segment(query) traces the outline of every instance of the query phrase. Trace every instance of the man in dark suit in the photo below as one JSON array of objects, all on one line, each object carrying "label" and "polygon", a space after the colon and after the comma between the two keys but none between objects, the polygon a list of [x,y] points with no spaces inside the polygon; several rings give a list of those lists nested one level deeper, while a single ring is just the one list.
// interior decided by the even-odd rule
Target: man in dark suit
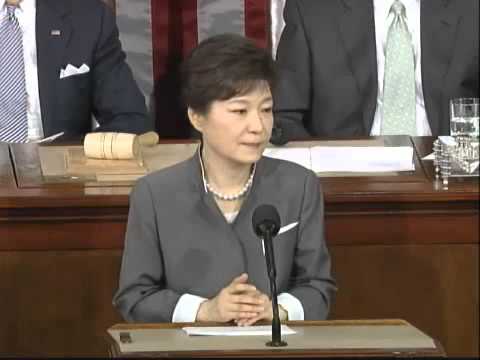
[{"label": "man in dark suit", "polygon": [[[0,0],[0,26],[11,33],[0,37],[0,66],[11,66],[12,70],[0,76],[0,141],[21,142],[43,139],[59,133],[64,133],[63,137],[72,138],[79,137],[92,130],[92,114],[99,125],[96,131],[115,131],[141,133],[151,130],[153,125],[146,112],[145,100],[134,80],[122,50],[113,12],[101,0]],[[23,46],[23,62],[14,60]],[[19,43],[12,45],[17,35]]]},{"label": "man in dark suit", "polygon": [[[389,30],[392,23],[393,7],[400,6],[400,16],[408,29],[412,55],[413,122],[411,135],[449,135],[449,100],[458,97],[479,97],[479,61],[478,54],[479,6],[476,0],[287,0],[284,12],[286,25],[279,44],[277,57],[281,78],[274,93],[277,134],[286,139],[305,138],[312,136],[331,136],[382,135],[384,126],[384,100],[383,96],[387,70],[386,57]],[[393,106],[403,91],[399,91],[392,100]]]}]

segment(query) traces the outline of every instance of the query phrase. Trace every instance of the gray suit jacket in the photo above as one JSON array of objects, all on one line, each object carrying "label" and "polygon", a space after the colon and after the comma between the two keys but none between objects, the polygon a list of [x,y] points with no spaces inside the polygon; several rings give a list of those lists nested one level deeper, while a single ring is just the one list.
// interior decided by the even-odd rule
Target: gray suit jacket
[{"label": "gray suit jacket", "polygon": [[[307,138],[311,136],[369,136],[372,127],[376,106],[378,83],[373,0],[287,0],[284,15],[286,25],[279,44],[277,56],[281,76],[274,93],[275,126],[283,131],[282,137],[289,139]],[[422,81],[426,112],[433,136],[449,134],[449,99],[457,97],[479,97],[479,0],[422,0],[420,13],[421,19],[421,59]]]},{"label": "gray suit jacket", "polygon": [[287,292],[299,299],[303,307],[306,320],[326,319],[335,284],[330,275],[330,259],[324,239],[323,200],[318,180],[314,173],[293,163],[263,157],[258,163],[252,187],[244,202],[238,215],[233,224],[227,223],[210,193],[205,192],[198,154],[189,160],[147,176],[138,181],[131,195],[129,216],[118,291],[114,298],[114,304],[127,321],[150,322],[170,322],[177,302],[182,294],[188,293],[211,299],[235,277],[244,272],[249,273],[249,281],[266,294],[270,293],[266,265],[261,243],[252,230],[252,214],[256,207],[264,203],[274,205],[280,214],[282,227],[298,221],[298,226],[277,236],[274,241],[278,293]]}]

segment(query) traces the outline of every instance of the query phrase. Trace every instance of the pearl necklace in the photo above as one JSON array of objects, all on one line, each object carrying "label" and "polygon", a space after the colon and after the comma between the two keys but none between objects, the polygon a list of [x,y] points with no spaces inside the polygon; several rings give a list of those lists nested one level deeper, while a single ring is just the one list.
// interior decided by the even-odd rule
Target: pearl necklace
[{"label": "pearl necklace", "polygon": [[214,196],[215,197],[221,200],[228,201],[233,201],[238,199],[246,195],[252,184],[255,171],[255,164],[247,181],[243,187],[239,192],[235,194],[229,195],[224,194],[217,191],[206,181],[205,184],[207,188]]}]

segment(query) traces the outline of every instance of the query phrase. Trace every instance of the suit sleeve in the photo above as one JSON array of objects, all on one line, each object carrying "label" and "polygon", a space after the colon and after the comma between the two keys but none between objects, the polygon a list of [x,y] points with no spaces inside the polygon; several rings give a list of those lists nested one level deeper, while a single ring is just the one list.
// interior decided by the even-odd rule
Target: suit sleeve
[{"label": "suit sleeve", "polygon": [[292,285],[288,292],[302,302],[305,320],[321,320],[327,318],[332,297],[336,289],[335,282],[330,275],[331,267],[330,257],[326,244],[324,236],[324,210],[323,197],[318,180],[314,173],[310,172],[305,181],[303,201],[301,210],[298,234],[298,243],[294,260],[294,265]]},{"label": "suit sleeve", "polygon": [[101,3],[102,15],[101,28],[93,57],[93,101],[94,107],[93,112],[100,126],[98,131],[114,131],[134,133],[142,133],[153,130],[153,121],[147,114],[145,99],[134,79],[131,71],[125,60],[126,56],[122,50],[114,15],[107,5]]},{"label": "suit sleeve", "polygon": [[304,118],[306,113],[310,111],[311,88],[311,69],[310,50],[298,4],[297,0],[287,0],[285,6],[284,12],[285,26],[280,39],[277,51],[277,58],[276,60],[279,72],[278,81],[274,89],[274,106],[275,126],[281,129],[287,139],[294,139],[307,138],[311,137],[304,125]]},{"label": "suit sleeve", "polygon": [[130,207],[122,262],[119,283],[119,288],[114,298],[113,303],[120,312],[125,320],[131,322],[170,322],[176,305],[181,295],[170,289],[166,288],[162,251],[151,190],[147,182],[141,179],[137,183],[130,197]]}]

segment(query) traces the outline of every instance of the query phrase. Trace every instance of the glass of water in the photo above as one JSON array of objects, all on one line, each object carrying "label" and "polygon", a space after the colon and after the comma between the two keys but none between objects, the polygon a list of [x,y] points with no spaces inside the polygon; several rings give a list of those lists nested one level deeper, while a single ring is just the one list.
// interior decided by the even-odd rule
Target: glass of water
[{"label": "glass of water", "polygon": [[479,115],[480,103],[479,98],[459,98],[450,100],[450,126],[451,136],[455,139],[456,145],[456,149],[455,156],[462,166],[467,172],[473,171],[472,167],[478,167],[479,151]]},{"label": "glass of water", "polygon": [[453,137],[462,136],[467,136],[473,138],[479,138],[479,98],[459,98],[455,99],[452,99],[450,103],[451,134]]}]

